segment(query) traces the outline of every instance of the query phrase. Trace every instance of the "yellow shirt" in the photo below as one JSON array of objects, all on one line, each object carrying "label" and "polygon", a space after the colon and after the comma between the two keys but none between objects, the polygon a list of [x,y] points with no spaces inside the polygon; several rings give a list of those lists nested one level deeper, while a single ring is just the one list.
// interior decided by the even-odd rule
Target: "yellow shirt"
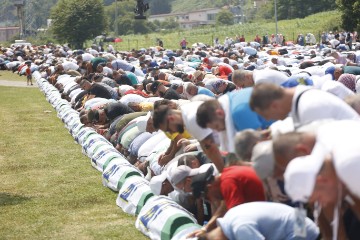
[{"label": "yellow shirt", "polygon": [[152,111],[153,111],[153,109],[154,103],[150,102],[141,102],[139,105],[141,109],[141,111],[145,112]]},{"label": "yellow shirt", "polygon": [[[173,133],[165,132],[165,134],[169,139],[173,140],[181,133],[175,132],[177,133]],[[182,137],[188,139],[192,138],[192,136],[185,130],[182,134],[181,132]]]}]

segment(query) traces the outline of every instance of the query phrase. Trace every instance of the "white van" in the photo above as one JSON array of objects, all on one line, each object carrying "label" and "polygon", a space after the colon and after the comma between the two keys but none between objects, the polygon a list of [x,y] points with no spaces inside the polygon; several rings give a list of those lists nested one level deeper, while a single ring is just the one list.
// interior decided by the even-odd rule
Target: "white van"
[{"label": "white van", "polygon": [[25,46],[32,46],[32,44],[28,42],[25,41],[27,40],[15,40],[15,43],[12,44],[12,47]]}]

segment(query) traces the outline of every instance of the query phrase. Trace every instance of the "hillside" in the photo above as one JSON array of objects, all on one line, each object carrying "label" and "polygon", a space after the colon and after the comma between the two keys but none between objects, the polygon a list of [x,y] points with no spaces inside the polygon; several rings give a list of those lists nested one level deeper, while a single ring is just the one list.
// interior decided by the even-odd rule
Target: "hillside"
[{"label": "hillside", "polygon": [[[140,35],[132,35],[122,36],[123,42],[114,44],[117,50],[129,50],[133,48],[138,49],[144,47],[155,46],[157,38],[161,38],[164,43],[164,48],[173,49],[179,48],[179,43],[182,38],[186,37],[187,41],[192,44],[198,42],[202,42],[206,44],[212,45],[215,38],[219,38],[219,42],[223,42],[226,36],[234,38],[237,35],[244,34],[247,41],[253,39],[256,34],[262,35],[275,33],[275,21],[268,21],[266,22],[259,22],[233,25],[231,26],[205,26],[201,28],[189,30],[182,30],[159,32],[155,32],[150,34]],[[283,34],[288,41],[296,40],[295,39],[299,33],[304,34],[310,32],[318,39],[322,31],[333,31],[340,28],[340,14],[336,11],[329,11],[312,15],[302,19],[282,20],[278,22],[278,32]]]},{"label": "hillside", "polygon": [[[224,6],[225,4],[222,3],[222,1],[210,0],[204,0],[200,1],[196,0],[173,0],[171,4],[172,8],[172,12],[187,12],[191,11],[196,10],[207,8],[220,7]],[[167,0],[163,0],[165,1]]]}]

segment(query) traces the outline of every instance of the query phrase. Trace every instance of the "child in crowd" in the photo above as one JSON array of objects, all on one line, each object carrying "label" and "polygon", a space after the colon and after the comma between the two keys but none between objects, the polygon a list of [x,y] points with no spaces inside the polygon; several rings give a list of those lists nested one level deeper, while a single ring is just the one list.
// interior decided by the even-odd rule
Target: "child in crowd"
[{"label": "child in crowd", "polygon": [[32,76],[30,66],[31,66],[31,62],[28,62],[26,63],[27,67],[25,73],[27,80],[27,84],[28,86],[30,82],[31,85],[33,85],[32,80]]}]

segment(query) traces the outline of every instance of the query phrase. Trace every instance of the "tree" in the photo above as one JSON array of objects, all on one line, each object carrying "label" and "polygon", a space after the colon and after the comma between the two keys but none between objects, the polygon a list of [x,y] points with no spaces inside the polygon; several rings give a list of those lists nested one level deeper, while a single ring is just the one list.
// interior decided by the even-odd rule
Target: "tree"
[{"label": "tree", "polygon": [[339,9],[341,12],[342,26],[345,30],[350,31],[356,30],[359,31],[360,29],[360,0],[337,0],[337,4]]},{"label": "tree", "polygon": [[216,16],[216,24],[221,25],[233,25],[234,23],[234,17],[232,13],[230,11],[226,10],[221,10]]},{"label": "tree", "polygon": [[170,13],[171,11],[171,4],[172,0],[166,0],[168,1],[160,0],[151,0],[150,3],[150,15],[165,14]]},{"label": "tree", "polygon": [[174,19],[176,18],[171,17],[173,18],[167,18],[165,21],[161,22],[161,27],[165,29],[175,29],[179,28],[179,23]]},{"label": "tree", "polygon": [[[332,10],[336,8],[335,2],[332,0],[319,0],[315,1],[311,0],[278,0],[277,3],[277,12],[278,18],[279,20],[284,19],[304,18],[305,17],[312,14],[324,11]],[[273,13],[274,13],[274,7],[272,9],[268,9]]]},{"label": "tree", "polygon": [[82,48],[84,42],[104,32],[107,25],[103,6],[101,0],[60,0],[57,5],[53,8],[51,13],[52,23],[52,30],[54,34],[59,40],[61,42],[68,42],[76,48]]}]

